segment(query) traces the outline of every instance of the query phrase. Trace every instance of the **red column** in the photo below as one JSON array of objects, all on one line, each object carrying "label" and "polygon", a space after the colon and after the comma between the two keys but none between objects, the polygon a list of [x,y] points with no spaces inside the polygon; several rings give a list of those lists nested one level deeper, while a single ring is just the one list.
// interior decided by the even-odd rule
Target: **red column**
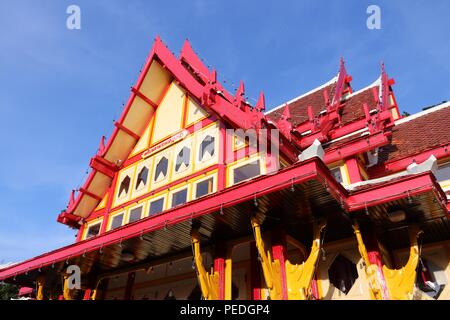
[{"label": "red column", "polygon": [[258,260],[258,252],[256,248],[256,246],[253,241],[250,246],[250,267],[251,277],[252,299],[255,300],[261,300],[261,269],[260,263]]},{"label": "red column", "polygon": [[350,182],[351,183],[355,183],[363,180],[363,177],[362,177],[359,169],[358,162],[356,158],[351,158],[346,160],[346,164],[349,176]]},{"label": "red column", "polygon": [[218,299],[220,300],[224,300],[225,298],[225,271],[226,251],[226,247],[224,243],[219,243],[218,245],[217,243],[214,252],[214,271],[218,273],[219,275],[219,290]]},{"label": "red column", "polygon": [[286,235],[284,231],[280,228],[276,228],[276,229],[272,231],[272,251],[273,259],[276,260],[278,259],[280,263],[281,276],[282,288],[282,300],[288,300],[288,295],[286,279],[286,275],[285,262],[287,258],[286,243],[287,245]]}]

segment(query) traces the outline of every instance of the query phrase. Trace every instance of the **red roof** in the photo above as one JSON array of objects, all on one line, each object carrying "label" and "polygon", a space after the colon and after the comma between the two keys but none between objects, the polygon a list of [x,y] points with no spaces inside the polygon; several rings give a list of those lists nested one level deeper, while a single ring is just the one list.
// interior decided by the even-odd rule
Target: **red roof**
[{"label": "red roof", "polygon": [[[288,103],[290,111],[292,124],[295,126],[304,122],[308,120],[307,108],[310,106],[312,107],[314,115],[317,116],[322,110],[326,109],[326,103],[324,93],[326,91],[328,92],[328,96],[330,101],[332,100],[337,82],[337,77],[332,80],[333,82],[327,85],[320,87],[315,90],[289,102]],[[271,120],[275,122],[280,119],[285,107],[281,106],[267,113],[267,115]]]},{"label": "red roof", "polygon": [[448,131],[450,127],[450,102],[435,110],[431,109],[415,115],[408,117],[403,120],[397,121],[397,123],[392,129],[392,139],[391,144],[384,147],[379,151],[380,160],[384,162],[392,161],[420,153],[427,150],[446,144],[450,143],[450,135]]}]

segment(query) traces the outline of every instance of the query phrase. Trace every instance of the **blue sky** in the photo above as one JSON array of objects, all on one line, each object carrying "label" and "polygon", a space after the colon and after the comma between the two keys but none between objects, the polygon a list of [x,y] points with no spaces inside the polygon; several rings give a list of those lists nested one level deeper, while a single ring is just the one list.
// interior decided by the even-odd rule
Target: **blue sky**
[{"label": "blue sky", "polygon": [[[66,206],[71,189],[79,187],[84,179],[90,157],[96,152],[101,135],[109,135],[141,67],[151,47],[154,37],[159,34],[173,52],[178,53],[185,38],[189,38],[194,48],[207,63],[217,69],[220,79],[232,84],[244,80],[249,98],[255,99],[261,89],[265,91],[267,105],[274,107],[329,80],[337,73],[339,57],[343,56],[355,90],[366,86],[378,77],[380,61],[384,60],[388,73],[397,80],[394,88],[400,109],[412,113],[450,98],[450,25],[447,21],[450,4],[447,0],[429,2],[419,1],[269,1],[159,1],[80,0],[64,1],[12,1],[0,0],[0,111],[2,122],[0,126],[0,262],[19,261],[73,242],[75,232],[56,222],[56,215]],[[71,3],[81,7],[81,30],[67,30],[66,25],[66,9]],[[369,30],[366,26],[366,9],[372,3],[381,7],[381,30]]]}]

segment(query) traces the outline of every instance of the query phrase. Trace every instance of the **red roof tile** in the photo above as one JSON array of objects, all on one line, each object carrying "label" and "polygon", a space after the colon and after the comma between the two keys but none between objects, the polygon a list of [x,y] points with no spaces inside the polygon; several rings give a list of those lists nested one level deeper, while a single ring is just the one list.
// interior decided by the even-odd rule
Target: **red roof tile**
[{"label": "red roof tile", "polygon": [[450,127],[450,105],[439,110],[433,111],[406,122],[400,123],[393,127],[392,132],[392,140],[391,144],[385,147],[381,148],[379,154],[380,160],[385,162],[394,160],[417,154],[427,150],[431,148],[450,143],[450,134],[448,131]]},{"label": "red roof tile", "polygon": [[[308,120],[308,115],[307,110],[308,106],[312,106],[314,115],[318,115],[322,110],[326,109],[326,104],[324,96],[324,91],[327,90],[328,92],[329,99],[332,100],[336,85],[336,81],[326,86],[311,93],[301,97],[295,100],[288,104],[289,106],[291,117],[291,121],[293,124],[295,126],[304,122]],[[284,107],[281,107],[268,113],[267,116],[274,122],[280,119],[284,109]]]}]

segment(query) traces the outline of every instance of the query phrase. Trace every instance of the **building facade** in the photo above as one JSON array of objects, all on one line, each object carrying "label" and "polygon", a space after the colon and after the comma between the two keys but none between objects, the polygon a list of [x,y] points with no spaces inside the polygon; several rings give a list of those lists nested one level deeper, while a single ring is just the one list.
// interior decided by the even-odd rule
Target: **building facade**
[{"label": "building facade", "polygon": [[172,54],[158,37],[108,141],[102,137],[97,153],[90,160],[91,171],[82,187],[72,192],[67,208],[58,215],[57,221],[78,230],[76,243],[0,269],[0,280],[34,288],[37,299],[213,299],[217,300],[244,299],[264,300],[269,299],[450,299],[450,255],[449,201],[450,189],[450,103],[443,103],[409,116],[401,116],[393,90],[394,83],[382,66],[380,77],[367,87],[355,92],[351,85],[352,78],[341,61],[337,75],[321,86],[266,112],[263,92],[254,105],[247,101],[243,82],[233,95],[217,79],[217,73],[204,65],[186,41],[178,58]]}]

